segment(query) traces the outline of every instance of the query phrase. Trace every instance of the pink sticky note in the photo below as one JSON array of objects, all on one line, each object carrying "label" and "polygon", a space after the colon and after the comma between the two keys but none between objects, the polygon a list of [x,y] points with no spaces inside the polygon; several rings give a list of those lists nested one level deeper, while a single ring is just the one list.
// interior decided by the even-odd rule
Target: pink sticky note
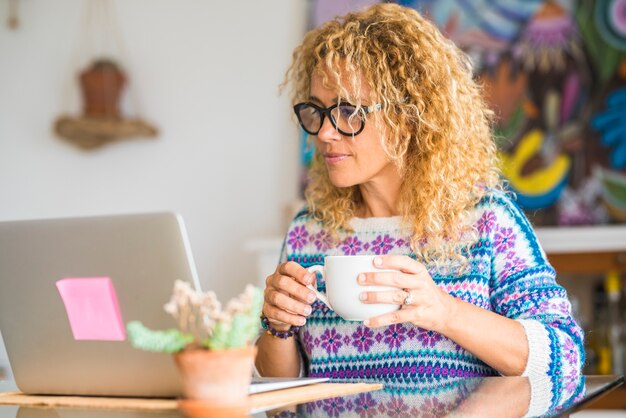
[{"label": "pink sticky note", "polygon": [[57,281],[56,285],[65,306],[73,335],[75,340],[123,341],[127,338],[115,290],[111,279],[107,277],[96,277],[94,278],[65,278]]}]

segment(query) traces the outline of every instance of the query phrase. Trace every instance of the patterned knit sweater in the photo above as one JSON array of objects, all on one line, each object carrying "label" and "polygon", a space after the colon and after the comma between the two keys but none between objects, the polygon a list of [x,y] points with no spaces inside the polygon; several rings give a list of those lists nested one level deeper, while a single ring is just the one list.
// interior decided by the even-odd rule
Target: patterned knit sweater
[{"label": "patterned knit sweater", "polygon": [[[435,283],[444,290],[455,297],[520,322],[525,330],[529,345],[529,356],[524,375],[540,374],[573,375],[580,373],[584,361],[583,332],[572,317],[570,304],[565,289],[556,283],[554,270],[549,264],[526,217],[505,194],[493,191],[475,207],[475,228],[479,237],[466,254],[470,268],[461,274],[441,274],[442,269],[427,267]],[[345,379],[374,380],[399,387],[410,386],[419,379],[435,377],[475,376],[498,375],[495,370],[443,335],[406,323],[373,329],[365,327],[361,322],[345,321],[318,300],[313,305],[313,312],[297,336],[308,375]],[[409,247],[410,235],[402,226],[400,217],[378,218],[355,218],[351,220],[352,232],[336,246],[322,224],[312,218],[305,208],[292,220],[283,245],[281,261],[294,261],[305,267],[323,263],[325,255],[394,254],[415,255]],[[325,282],[318,277],[317,288],[325,293]]]}]

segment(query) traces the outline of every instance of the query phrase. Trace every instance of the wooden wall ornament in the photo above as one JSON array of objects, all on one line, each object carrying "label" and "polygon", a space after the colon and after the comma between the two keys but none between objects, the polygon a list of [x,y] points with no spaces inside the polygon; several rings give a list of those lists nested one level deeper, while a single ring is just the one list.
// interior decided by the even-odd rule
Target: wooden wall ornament
[{"label": "wooden wall ornament", "polygon": [[[78,81],[82,103],[82,112],[79,116],[61,115],[54,123],[54,132],[63,139],[85,150],[95,149],[109,143],[138,137],[147,138],[154,138],[157,134],[157,129],[149,123],[139,117],[125,117],[121,109],[122,95],[128,87],[129,79],[128,74],[117,59],[101,57],[113,55],[109,49],[108,53],[102,50],[97,53],[100,57],[90,59],[85,67],[77,76],[74,82]],[[118,33],[112,33],[117,30],[113,23],[112,11],[108,0],[89,0],[88,9],[89,13],[84,16],[83,27],[84,31],[100,30],[98,35],[106,41],[116,35],[118,53],[123,51]],[[98,39],[97,45],[103,45],[102,39]]]},{"label": "wooden wall ornament", "polygon": [[9,29],[15,30],[19,27],[18,6],[18,0],[8,0],[7,27],[8,25]]}]

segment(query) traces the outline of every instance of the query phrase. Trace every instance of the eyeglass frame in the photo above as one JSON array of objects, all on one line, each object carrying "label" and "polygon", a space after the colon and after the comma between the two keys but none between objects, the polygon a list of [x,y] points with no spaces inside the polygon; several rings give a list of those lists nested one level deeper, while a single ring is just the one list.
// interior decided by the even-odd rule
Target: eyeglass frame
[{"label": "eyeglass frame", "polygon": [[[328,116],[329,120],[336,131],[345,136],[355,136],[361,133],[364,129],[366,120],[365,117],[369,114],[382,109],[382,104],[378,103],[367,106],[361,106],[360,108],[353,104],[348,102],[340,102],[332,105],[326,108],[323,108],[311,102],[301,102],[294,105],[293,109],[300,125],[304,131],[311,135],[317,135],[321,129],[323,125],[325,117]],[[349,106],[353,107],[358,111],[364,112],[362,116],[357,115],[358,117],[362,117],[362,123],[360,129],[354,132],[348,133],[338,128],[337,122],[330,112],[340,106]],[[312,107],[321,114],[320,124],[318,130],[314,132],[310,131],[304,127],[298,109],[304,105]]]}]

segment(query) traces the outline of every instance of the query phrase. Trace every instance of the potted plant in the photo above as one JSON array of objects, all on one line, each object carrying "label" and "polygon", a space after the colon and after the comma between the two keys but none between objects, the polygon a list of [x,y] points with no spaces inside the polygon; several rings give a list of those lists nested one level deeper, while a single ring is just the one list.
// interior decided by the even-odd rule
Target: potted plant
[{"label": "potted plant", "polygon": [[84,108],[84,115],[88,117],[119,119],[121,115],[119,104],[122,92],[127,80],[125,73],[115,61],[107,59],[98,59],[92,63],[90,67],[84,70],[80,75],[80,83],[83,96]]},{"label": "potted plant", "polygon": [[243,293],[229,302],[223,310],[214,292],[203,293],[192,289],[189,283],[177,280],[175,284],[171,299],[163,308],[176,318],[179,327],[167,330],[153,330],[146,328],[140,321],[132,321],[127,324],[128,337],[133,347],[148,351],[172,353],[181,374],[184,395],[186,399],[205,401],[210,404],[228,406],[240,406],[246,403],[256,352],[253,342],[258,335],[260,327],[259,320],[263,301],[262,292],[259,288],[248,285]]}]

